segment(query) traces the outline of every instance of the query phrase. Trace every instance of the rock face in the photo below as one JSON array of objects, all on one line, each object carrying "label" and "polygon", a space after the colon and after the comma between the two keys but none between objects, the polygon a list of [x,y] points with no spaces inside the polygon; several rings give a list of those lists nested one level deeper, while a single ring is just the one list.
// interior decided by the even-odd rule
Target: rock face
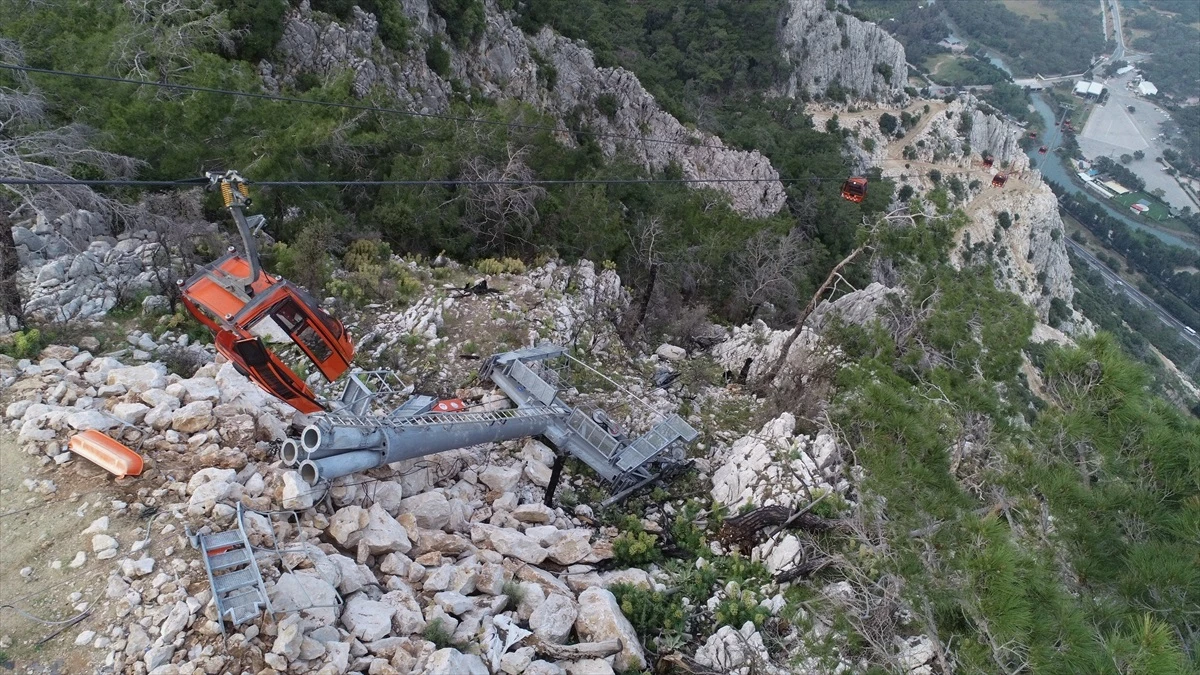
[{"label": "rock face", "polygon": [[[726,371],[738,377],[745,372],[747,382],[757,382],[762,378],[782,351],[790,330],[773,330],[760,320],[752,324],[735,327],[727,339],[713,348],[713,356]],[[806,325],[788,353],[787,359],[776,378],[776,382],[796,380],[804,381],[805,375],[817,360],[813,358],[821,353],[824,348],[817,333]]]},{"label": "rock face", "polygon": [[906,59],[903,46],[878,26],[841,12],[827,10],[825,0],[792,0],[782,31],[785,58],[794,68],[784,91],[790,97],[798,97],[802,92],[810,95],[825,94],[831,84],[838,83],[852,98],[886,102],[900,102],[906,98],[903,89],[908,79]]},{"label": "rock face", "polygon": [[[376,18],[357,9],[345,26],[328,20],[328,16],[311,12],[306,4],[290,13],[278,48],[279,62],[262,64],[261,71],[268,87],[292,83],[303,74],[330,76],[353,72],[353,90],[363,97],[375,86],[390,92],[405,107],[423,113],[447,111],[452,89],[449,78],[465,81],[491,99],[520,100],[561,118],[578,114],[580,123],[601,134],[597,139],[606,156],[620,152],[651,171],[677,164],[688,179],[761,178],[766,182],[692,184],[724,192],[735,210],[748,215],[763,216],[778,212],[786,198],[777,173],[763,154],[726,148],[718,137],[688,128],[662,109],[629,70],[595,66],[591,50],[544,27],[536,36],[526,36],[509,18],[487,2],[486,28],[476,44],[460,49],[444,36],[444,20],[431,13],[426,2],[415,0],[400,4],[419,37],[401,54],[380,45]],[[452,57],[448,79],[431,71],[424,56],[432,40],[439,40]],[[615,109],[606,114],[597,108],[597,99],[603,95],[615,99]],[[649,136],[664,142],[648,143],[627,140]]]},{"label": "rock face", "polygon": [[[1036,310],[1041,321],[1048,321],[1052,301],[1057,297],[1070,307],[1074,292],[1071,266],[1068,258],[1065,228],[1058,212],[1055,195],[1043,182],[1034,187],[999,191],[971,214],[971,223],[958,234],[957,244],[951,255],[951,263],[960,267],[967,264],[993,262],[997,268],[997,282],[1001,287],[1015,293]],[[1003,211],[1009,214],[1011,224],[1007,229],[999,225],[999,216]],[[986,255],[989,248],[994,242],[994,254]]]},{"label": "rock face", "polygon": [[714,500],[736,512],[743,506],[750,504],[757,507],[777,504],[797,509],[807,504],[809,495],[832,491],[844,492],[849,486],[841,476],[840,465],[836,457],[836,442],[832,436],[823,433],[814,438],[793,436],[796,422],[793,415],[786,413],[767,423],[758,432],[735,441],[728,453],[725,463],[713,473],[711,494]]},{"label": "rock face", "polygon": [[[906,140],[916,153],[917,161],[931,163],[948,163],[963,166],[978,166],[985,152],[994,157],[996,170],[1004,167],[1012,173],[1029,169],[1029,160],[1018,144],[1023,130],[1001,117],[982,111],[978,100],[969,94],[957,98],[946,106],[944,111],[934,114],[919,135]],[[964,124],[964,116],[971,121]]]}]

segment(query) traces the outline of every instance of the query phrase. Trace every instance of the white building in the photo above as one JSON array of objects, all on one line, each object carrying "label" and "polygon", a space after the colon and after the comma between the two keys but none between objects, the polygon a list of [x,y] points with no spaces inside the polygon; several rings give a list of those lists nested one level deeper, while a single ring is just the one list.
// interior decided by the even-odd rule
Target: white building
[{"label": "white building", "polygon": [[1118,69],[1116,72],[1117,75],[1123,75],[1132,71],[1136,68],[1132,65],[1127,65]]},{"label": "white building", "polygon": [[1105,90],[1105,85],[1095,82],[1078,81],[1073,89],[1075,95],[1087,98],[1099,98]]},{"label": "white building", "polygon": [[1138,93],[1142,96],[1150,96],[1157,95],[1158,91],[1157,87],[1148,81],[1142,81],[1137,87]]}]

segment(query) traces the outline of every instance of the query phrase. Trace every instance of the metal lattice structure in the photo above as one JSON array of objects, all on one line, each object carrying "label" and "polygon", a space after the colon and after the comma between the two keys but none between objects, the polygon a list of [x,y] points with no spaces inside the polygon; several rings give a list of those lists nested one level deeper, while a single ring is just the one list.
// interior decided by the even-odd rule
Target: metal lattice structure
[{"label": "metal lattice structure", "polygon": [[561,452],[578,458],[612,487],[617,499],[679,464],[671,451],[695,440],[699,433],[678,415],[670,415],[653,425],[644,435],[631,439],[601,423],[608,419],[603,413],[588,414],[566,403],[560,396],[561,379],[548,362],[567,355],[564,347],[542,346],[494,355],[481,362],[480,379],[490,379],[516,406],[512,408],[482,411],[434,412],[435,398],[415,395],[390,371],[353,372],[335,411],[315,416],[315,422],[304,429],[299,439],[286,441],[282,456],[289,465],[298,466],[304,479],[312,484],[390,463],[474,445],[540,435]]}]

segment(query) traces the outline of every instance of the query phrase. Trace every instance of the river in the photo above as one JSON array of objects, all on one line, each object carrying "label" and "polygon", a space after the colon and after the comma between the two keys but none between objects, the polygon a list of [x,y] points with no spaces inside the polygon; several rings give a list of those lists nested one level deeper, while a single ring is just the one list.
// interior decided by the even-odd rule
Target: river
[{"label": "river", "polygon": [[[1200,247],[1168,232],[1148,226],[1126,215],[1113,206],[1111,201],[1098,198],[1077,184],[1078,178],[1069,174],[1058,155],[1052,152],[1046,155],[1040,155],[1035,148],[1028,152],[1032,166],[1038,169],[1047,180],[1060,184],[1082,194],[1087,200],[1100,205],[1113,217],[1118,219],[1129,227],[1148,233],[1169,244],[1193,250],[1200,251]],[[1047,140],[1056,145],[1060,138],[1055,128],[1056,121],[1049,105],[1040,93],[1030,92],[1034,107],[1045,123]]]},{"label": "river", "polygon": [[[1046,155],[1040,155],[1034,147],[1028,152],[1031,166],[1038,169],[1046,179],[1083,194],[1084,198],[1103,207],[1109,215],[1125,223],[1128,227],[1148,233],[1169,244],[1193,250],[1200,251],[1200,247],[1168,232],[1149,226],[1134,219],[1113,206],[1112,202],[1098,198],[1078,184],[1078,177],[1071,175],[1063,165],[1061,158],[1052,152]],[[1052,110],[1042,94],[1036,91],[1031,93],[1033,106],[1044,122],[1045,133],[1053,151],[1060,139],[1056,130],[1056,121]],[[1001,57],[989,52],[986,55],[989,62],[1012,77],[1013,73]],[[952,36],[957,34],[956,26],[946,17]]]}]

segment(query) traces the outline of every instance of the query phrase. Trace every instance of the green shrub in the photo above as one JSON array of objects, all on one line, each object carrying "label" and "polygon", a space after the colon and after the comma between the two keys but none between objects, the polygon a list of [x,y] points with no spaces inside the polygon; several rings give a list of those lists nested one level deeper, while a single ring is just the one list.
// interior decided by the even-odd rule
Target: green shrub
[{"label": "green shrub", "polygon": [[481,274],[490,275],[498,275],[504,273],[505,269],[503,263],[493,258],[486,258],[475,262],[474,266]]},{"label": "green shrub", "polygon": [[285,13],[288,7],[286,0],[223,0],[217,5],[227,12],[227,17],[230,27],[238,31],[235,41],[237,57],[253,62],[268,58],[283,33]]},{"label": "green shrub", "polygon": [[609,588],[615,597],[622,613],[628,619],[644,642],[648,643],[652,637],[664,632],[672,632],[681,633],[687,630],[688,614],[682,605],[680,596],[676,594],[670,595],[649,590],[626,583],[619,583]]},{"label": "green shrub", "polygon": [[427,47],[425,55],[427,65],[433,72],[443,78],[450,76],[451,58],[449,53],[443,46],[439,38],[433,37]]},{"label": "green shrub", "polygon": [[704,531],[694,524],[700,510],[699,506],[689,501],[671,523],[671,535],[673,543],[680,548],[694,555],[699,555],[706,549]]},{"label": "green shrub", "polygon": [[507,598],[506,609],[514,609],[521,603],[525,596],[525,589],[520,582],[513,580],[503,582],[501,594]]},{"label": "green shrub", "polygon": [[37,356],[44,347],[42,334],[39,329],[33,328],[17,332],[12,336],[12,341],[3,351],[14,358],[21,359],[31,359]]},{"label": "green shrub", "polygon": [[381,0],[376,13],[379,20],[379,33],[381,41],[386,47],[396,51],[402,51],[407,48],[409,41],[409,25],[407,17],[404,13],[400,2],[393,0]]},{"label": "green shrub", "polygon": [[757,626],[761,626],[770,615],[770,611],[766,608],[759,605],[756,597],[748,591],[735,590],[735,592],[722,599],[714,611],[714,618],[717,625],[728,625],[738,629],[748,621],[752,622]]},{"label": "green shrub", "polygon": [[509,274],[524,274],[527,268],[524,262],[515,258],[504,258],[499,260],[492,258],[485,258],[475,262],[474,266],[480,273],[488,275]]},{"label": "green shrub", "polygon": [[476,41],[482,35],[485,25],[485,14],[482,0],[431,0],[430,4],[432,9],[446,21],[446,31],[457,45],[465,47]]},{"label": "green shrub", "polygon": [[595,104],[598,111],[610,120],[614,120],[618,107],[618,99],[614,94],[605,92],[596,98]]},{"label": "green shrub", "polygon": [[368,239],[359,239],[351,243],[343,257],[343,265],[348,271],[358,272],[368,267],[388,262],[391,258],[391,249],[387,243]]},{"label": "green shrub", "polygon": [[452,639],[452,634],[441,619],[435,619],[427,625],[423,633],[423,637],[427,640],[435,644],[438,649],[442,649],[454,646]]},{"label": "green shrub", "polygon": [[620,567],[639,567],[662,560],[662,554],[657,545],[657,536],[646,532],[638,519],[631,516],[622,521],[621,532],[613,542],[614,559]]}]

